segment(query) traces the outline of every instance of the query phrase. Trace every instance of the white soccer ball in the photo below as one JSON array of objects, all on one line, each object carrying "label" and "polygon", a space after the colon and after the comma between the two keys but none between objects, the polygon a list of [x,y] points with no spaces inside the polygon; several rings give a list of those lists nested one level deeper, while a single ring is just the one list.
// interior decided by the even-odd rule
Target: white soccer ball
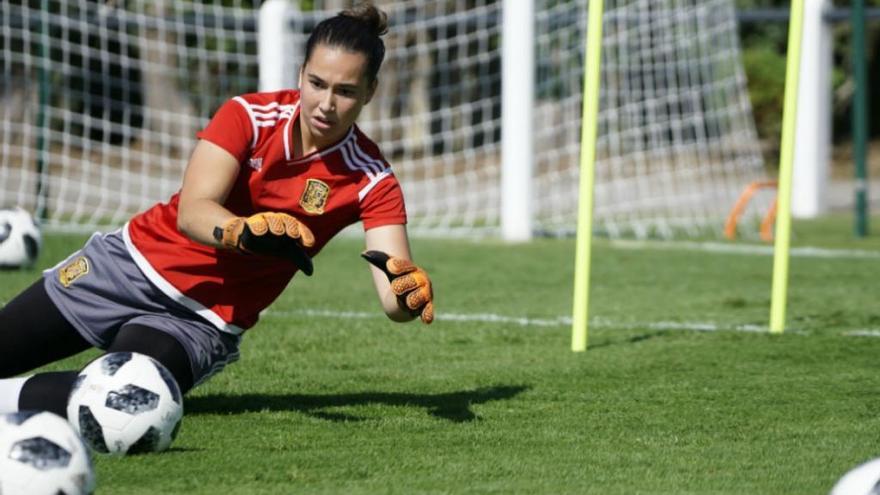
[{"label": "white soccer ball", "polygon": [[834,486],[829,495],[880,495],[880,457],[864,463],[854,468],[845,474]]},{"label": "white soccer ball", "polygon": [[66,420],[50,412],[25,411],[0,415],[0,495],[82,495],[91,494],[95,488],[95,476],[87,448]]},{"label": "white soccer ball", "polygon": [[67,410],[68,419],[87,444],[96,452],[118,455],[162,451],[168,448],[176,436],[181,422],[183,412],[181,392],[172,374],[161,364],[152,358],[138,353],[121,352],[107,354],[91,362],[79,373],[68,401]]},{"label": "white soccer ball", "polygon": [[40,231],[33,217],[22,208],[17,207],[13,209],[0,209],[0,268],[18,268],[30,266],[35,262],[39,254],[41,243],[41,236]]}]

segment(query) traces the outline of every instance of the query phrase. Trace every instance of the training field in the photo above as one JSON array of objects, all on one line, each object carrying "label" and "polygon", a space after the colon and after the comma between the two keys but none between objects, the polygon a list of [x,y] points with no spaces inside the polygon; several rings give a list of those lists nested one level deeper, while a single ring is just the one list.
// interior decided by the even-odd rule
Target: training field
[{"label": "training field", "polygon": [[[434,279],[438,319],[432,326],[386,322],[372,292],[366,263],[359,258],[361,239],[337,238],[316,260],[314,278],[298,277],[243,342],[242,360],[188,395],[181,433],[169,452],[125,458],[96,458],[99,494],[463,493],[592,494],[826,494],[840,475],[860,462],[880,455],[880,284],[880,240],[852,241],[849,217],[795,224],[786,334],[767,335],[772,259],[764,247],[740,243],[616,243],[600,239],[594,243],[589,352],[574,354],[569,349],[574,240],[541,240],[521,246],[493,242],[415,240],[414,253]],[[84,240],[83,236],[49,236],[39,264],[50,267]],[[40,272],[0,272],[0,300],[5,303]],[[54,365],[53,369],[81,366],[94,352]]]}]

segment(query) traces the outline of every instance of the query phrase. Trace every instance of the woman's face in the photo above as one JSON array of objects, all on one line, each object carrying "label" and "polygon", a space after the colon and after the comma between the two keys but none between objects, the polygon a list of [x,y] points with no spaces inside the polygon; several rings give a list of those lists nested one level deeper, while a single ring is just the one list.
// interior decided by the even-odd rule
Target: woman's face
[{"label": "woman's face", "polygon": [[[322,44],[318,44],[314,49],[307,63],[300,72],[301,107],[300,114],[301,131],[318,150],[332,144],[343,138],[357,118],[361,110],[371,99],[376,87],[376,81],[368,82],[366,76],[367,58],[365,54]],[[314,150],[303,150],[307,153]]]}]

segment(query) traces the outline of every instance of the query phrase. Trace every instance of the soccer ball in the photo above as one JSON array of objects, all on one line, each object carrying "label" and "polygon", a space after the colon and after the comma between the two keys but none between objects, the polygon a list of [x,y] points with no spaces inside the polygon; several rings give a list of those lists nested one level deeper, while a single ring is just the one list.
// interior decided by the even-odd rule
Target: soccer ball
[{"label": "soccer ball", "polygon": [[0,268],[18,268],[30,266],[36,261],[39,253],[41,242],[40,231],[33,217],[23,209],[17,207],[13,209],[0,209]]},{"label": "soccer ball", "polygon": [[159,362],[145,355],[131,352],[108,353],[90,363],[78,374],[66,407],[68,419],[87,444],[96,452],[117,455],[162,451],[168,448],[176,436],[181,422],[183,412],[181,392],[172,374]]},{"label": "soccer ball", "polygon": [[83,495],[92,493],[95,488],[95,476],[87,448],[66,420],[50,412],[24,411],[0,416],[0,495]]},{"label": "soccer ball", "polygon": [[876,495],[880,494],[880,457],[862,464],[854,468],[848,472],[836,483],[829,495]]}]

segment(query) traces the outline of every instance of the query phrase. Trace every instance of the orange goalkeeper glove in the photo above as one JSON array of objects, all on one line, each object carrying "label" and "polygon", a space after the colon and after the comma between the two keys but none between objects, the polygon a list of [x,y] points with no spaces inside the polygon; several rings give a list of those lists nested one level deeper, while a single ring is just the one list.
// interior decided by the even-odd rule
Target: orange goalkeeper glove
[{"label": "orange goalkeeper glove", "polygon": [[424,324],[430,324],[434,318],[433,294],[431,281],[425,271],[407,259],[390,256],[384,252],[371,250],[364,252],[361,256],[384,272],[388,278],[393,292],[397,297],[400,305],[405,308],[414,316],[419,316]]},{"label": "orange goalkeeper glove", "polygon": [[248,253],[273,256],[291,260],[305,275],[312,275],[313,267],[311,259],[303,248],[313,247],[315,241],[314,236],[307,226],[292,216],[284,213],[270,212],[261,212],[248,217],[235,217],[228,220],[220,227],[215,227],[213,232],[214,238],[224,246]]}]

